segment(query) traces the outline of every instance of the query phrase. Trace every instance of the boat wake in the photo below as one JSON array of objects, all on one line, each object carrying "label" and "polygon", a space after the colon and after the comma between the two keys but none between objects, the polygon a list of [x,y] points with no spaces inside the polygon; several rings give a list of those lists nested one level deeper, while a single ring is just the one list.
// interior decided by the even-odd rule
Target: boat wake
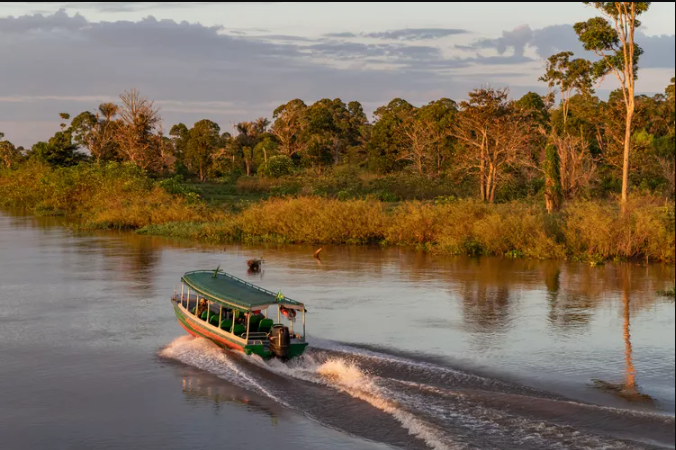
[{"label": "boat wake", "polygon": [[441,365],[377,351],[328,342],[313,342],[313,348],[301,358],[285,363],[277,360],[265,361],[258,357],[225,351],[208,341],[185,336],[175,340],[160,352],[161,357],[175,360],[208,372],[242,389],[255,392],[285,407],[299,412],[318,422],[353,435],[405,449],[453,450],[458,449],[637,449],[674,448],[674,419],[662,415],[584,404],[500,380],[484,377]]}]

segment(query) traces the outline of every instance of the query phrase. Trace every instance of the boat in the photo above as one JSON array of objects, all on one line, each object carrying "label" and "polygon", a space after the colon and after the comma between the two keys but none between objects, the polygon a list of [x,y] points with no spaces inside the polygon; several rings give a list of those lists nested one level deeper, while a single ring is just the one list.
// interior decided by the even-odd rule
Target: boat
[{"label": "boat", "polygon": [[249,271],[253,273],[257,273],[260,272],[263,261],[262,259],[251,259],[247,261],[248,268],[249,266]]},{"label": "boat", "polygon": [[[265,359],[274,357],[286,360],[302,355],[308,345],[306,341],[306,309],[303,303],[254,285],[218,269],[214,270],[199,270],[186,272],[181,278],[181,288],[175,287],[172,303],[179,324],[191,335],[208,339],[222,347],[239,350],[248,355],[257,355]],[[301,327],[294,327],[296,320],[301,319]]]}]

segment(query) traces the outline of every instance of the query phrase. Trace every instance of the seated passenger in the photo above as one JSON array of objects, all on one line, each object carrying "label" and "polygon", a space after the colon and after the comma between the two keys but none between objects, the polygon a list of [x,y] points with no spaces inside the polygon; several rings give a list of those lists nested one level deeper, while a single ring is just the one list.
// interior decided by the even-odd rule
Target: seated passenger
[{"label": "seated passenger", "polygon": [[206,301],[203,297],[202,299],[200,299],[196,314],[196,316],[201,318],[202,314],[207,310],[208,306]]}]

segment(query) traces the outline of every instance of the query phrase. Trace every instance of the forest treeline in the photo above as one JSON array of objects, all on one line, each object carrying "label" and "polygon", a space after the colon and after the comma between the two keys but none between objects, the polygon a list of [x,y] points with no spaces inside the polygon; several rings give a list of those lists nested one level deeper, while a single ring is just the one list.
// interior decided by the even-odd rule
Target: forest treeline
[{"label": "forest treeline", "polygon": [[[98,164],[108,161],[129,162],[159,177],[177,174],[201,181],[254,177],[251,182],[303,174],[304,178],[321,177],[347,167],[374,177],[409,173],[414,178],[450,185],[446,192],[465,197],[472,194],[485,201],[508,200],[544,192],[548,177],[555,179],[563,199],[603,197],[620,192],[624,136],[623,99],[616,91],[604,102],[588,89],[566,96],[556,105],[548,98],[531,92],[518,100],[509,99],[507,89],[482,88],[469,93],[469,100],[459,102],[444,98],[418,108],[399,98],[375,110],[375,121],[369,122],[359,102],[323,99],[308,106],[298,98],[274,110],[272,123],[265,118],[237,124],[234,130],[223,132],[216,123],[204,118],[190,127],[180,123],[164,133],[158,109],[135,90],[122,94],[120,104],[101,104],[96,112],[82,112],[73,118],[63,113],[61,129],[47,142],[40,142],[25,150],[6,141],[0,143],[2,162],[7,169],[35,159],[57,167],[70,166],[87,161]],[[637,191],[674,196],[674,79],[663,94],[636,97],[636,112],[633,122],[630,186]]]}]

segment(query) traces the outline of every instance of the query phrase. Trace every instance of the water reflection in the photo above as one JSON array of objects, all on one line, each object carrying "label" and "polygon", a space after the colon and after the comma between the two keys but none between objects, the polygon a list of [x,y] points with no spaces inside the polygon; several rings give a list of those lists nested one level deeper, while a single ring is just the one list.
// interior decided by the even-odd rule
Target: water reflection
[{"label": "water reflection", "polygon": [[206,373],[195,371],[188,367],[182,367],[177,369],[181,378],[182,392],[185,398],[188,403],[203,402],[207,402],[213,405],[213,409],[214,415],[220,415],[224,408],[223,407],[228,404],[247,408],[249,410],[267,415],[270,419],[272,425],[277,426],[279,421],[279,414],[275,409],[274,405],[268,406],[265,404],[263,399],[258,398],[251,392],[237,387],[217,378],[213,377]]},{"label": "water reflection", "polygon": [[508,327],[511,320],[510,295],[510,291],[505,285],[491,286],[479,281],[465,282],[462,289],[462,302],[463,320],[465,327],[475,332],[490,334],[497,334],[505,331]]},{"label": "water reflection", "polygon": [[622,304],[624,352],[625,373],[623,382],[611,382],[597,379],[593,379],[595,384],[599,389],[613,393],[626,400],[633,402],[654,403],[654,399],[650,396],[642,392],[637,382],[637,373],[634,363],[634,354],[631,338],[631,317],[632,313],[631,302],[631,287],[632,281],[631,272],[625,267],[619,272],[622,286]]}]

